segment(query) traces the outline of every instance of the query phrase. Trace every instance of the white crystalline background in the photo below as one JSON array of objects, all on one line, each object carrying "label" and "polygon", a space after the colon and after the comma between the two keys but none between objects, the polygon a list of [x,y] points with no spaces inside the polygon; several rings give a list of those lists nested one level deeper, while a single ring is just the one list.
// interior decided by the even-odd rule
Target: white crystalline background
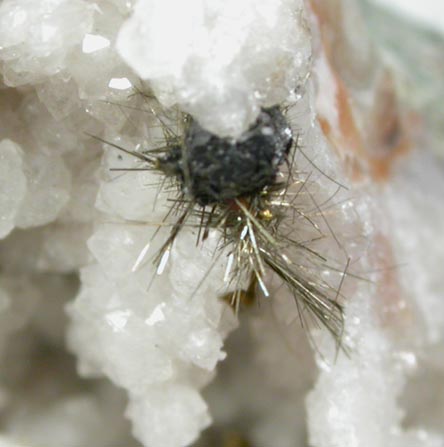
[{"label": "white crystalline background", "polygon": [[[252,447],[444,447],[444,360],[443,203],[444,165],[418,143],[397,165],[389,181],[381,186],[362,181],[358,187],[348,180],[337,155],[327,141],[316,118],[316,107],[337,120],[333,81],[321,58],[316,61],[317,75],[308,77],[320,44],[311,10],[300,0],[133,0],[2,0],[0,8],[0,447],[128,447],[243,446],[227,441],[232,434],[247,439]],[[301,194],[301,205],[327,236],[315,248],[337,264],[337,272],[319,270],[320,277],[338,288],[348,262],[350,271],[340,291],[347,298],[345,340],[351,352],[338,354],[328,336],[321,330],[302,328],[293,298],[274,278],[269,278],[273,296],[236,317],[220,297],[225,291],[226,255],[217,250],[218,234],[211,232],[205,244],[197,246],[194,229],[185,228],[158,270],[151,261],[169,234],[171,220],[164,220],[175,193],[158,187],[163,179],[153,172],[113,170],[139,167],[138,160],[101,143],[92,135],[134,151],[160,146],[163,136],[156,113],[160,103],[134,92],[149,84],[164,108],[177,104],[216,134],[237,136],[255,119],[261,107],[287,101],[292,104],[288,116],[303,148],[295,163],[298,175],[307,180],[307,193]],[[350,17],[349,26],[361,39],[347,58],[359,58],[368,47],[364,31]],[[353,11],[353,0],[328,0],[331,9]],[[315,93],[324,89],[328,93],[320,102]]]},{"label": "white crystalline background", "polygon": [[421,22],[438,31],[444,32],[444,6],[442,3],[435,0],[424,0],[420,2],[413,0],[370,0],[374,3],[390,9],[407,17],[411,20]]}]

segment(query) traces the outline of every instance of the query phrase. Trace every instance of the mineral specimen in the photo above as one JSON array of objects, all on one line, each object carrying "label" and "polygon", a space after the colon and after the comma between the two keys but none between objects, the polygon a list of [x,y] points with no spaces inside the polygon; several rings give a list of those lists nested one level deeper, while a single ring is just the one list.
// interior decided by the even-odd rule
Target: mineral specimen
[{"label": "mineral specimen", "polygon": [[[443,446],[444,320],[442,267],[444,260],[443,162],[439,157],[441,140],[431,130],[440,130],[441,40],[435,35],[395,50],[411,69],[408,77],[389,69],[367,32],[356,0],[99,0],[2,0],[0,10],[0,446],[176,447],[217,445],[234,438],[255,447]],[[272,295],[238,316],[219,297],[226,287],[227,251],[220,251],[218,232],[210,231],[204,243],[197,246],[194,227],[183,228],[160,269],[152,263],[174,220],[167,217],[174,194],[161,186],[164,179],[159,172],[138,170],[138,160],[100,143],[90,135],[139,153],[157,148],[165,140],[155,112],[160,109],[169,117],[168,126],[177,129],[172,104],[191,116],[196,125],[189,138],[211,134],[224,141],[238,138],[273,106],[290,105],[286,118],[293,134],[300,136],[293,172],[299,183],[298,206],[288,238],[311,246],[320,256],[316,271],[317,284],[330,284],[345,303],[345,355],[315,326],[302,327],[293,297],[271,273],[266,283]],[[257,148],[231,147],[229,163],[257,155]],[[287,148],[287,132],[278,151],[272,154],[272,166],[280,164]],[[429,63],[436,78],[424,83],[421,68]],[[202,152],[195,160],[206,160],[210,153]],[[136,94],[145,88],[156,97]],[[203,152],[207,146],[187,143]],[[305,269],[307,258],[295,260]],[[197,193],[202,203],[213,200]],[[424,121],[415,106],[427,113]],[[376,30],[381,42],[387,34]],[[423,84],[408,89],[417,79]]]}]

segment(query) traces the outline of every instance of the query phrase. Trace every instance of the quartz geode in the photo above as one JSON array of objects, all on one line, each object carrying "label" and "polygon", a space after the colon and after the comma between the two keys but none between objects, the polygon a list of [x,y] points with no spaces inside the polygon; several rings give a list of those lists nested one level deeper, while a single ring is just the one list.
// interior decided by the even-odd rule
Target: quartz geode
[{"label": "quartz geode", "polygon": [[[398,89],[404,94],[425,89],[397,88],[397,77],[386,66],[368,37],[357,2],[350,0],[187,0],[2,0],[0,8],[0,442],[4,447],[102,447],[172,447],[245,444],[255,447],[409,446],[434,447],[442,444],[444,319],[442,266],[444,262],[442,188],[442,163],[427,151],[430,141],[439,142],[398,98]],[[345,339],[351,348],[348,355],[338,354],[327,335],[310,326],[301,328],[297,306],[276,278],[267,279],[273,296],[246,310],[239,318],[218,298],[226,283],[228,252],[218,252],[218,235],[212,232],[199,247],[192,228],[185,228],[174,243],[161,276],[151,261],[171,227],[166,217],[173,198],[156,172],[139,170],[138,160],[104,146],[90,134],[130,150],[156,149],[166,139],[152,110],[177,105],[203,126],[196,133],[238,139],[270,106],[290,104],[285,120],[299,139],[293,174],[300,181],[293,227],[287,237],[314,244],[320,260],[332,261],[329,274],[317,264],[316,278],[338,288],[346,303]],[[221,185],[242,178],[242,191],[249,191],[250,160],[263,161],[260,145],[252,147],[231,147],[221,174],[232,164],[243,169],[194,194],[204,203],[221,197]],[[266,178],[272,178],[287,149],[288,132],[284,132],[277,151],[265,151],[270,158]],[[144,81],[157,96],[154,100],[134,93]],[[436,58],[415,52],[410,60],[432,61],[437,71]],[[303,259],[296,260],[303,268],[314,269]],[[194,158],[206,164],[207,152]],[[439,123],[437,108],[428,108]],[[206,151],[207,143],[192,146]]]}]

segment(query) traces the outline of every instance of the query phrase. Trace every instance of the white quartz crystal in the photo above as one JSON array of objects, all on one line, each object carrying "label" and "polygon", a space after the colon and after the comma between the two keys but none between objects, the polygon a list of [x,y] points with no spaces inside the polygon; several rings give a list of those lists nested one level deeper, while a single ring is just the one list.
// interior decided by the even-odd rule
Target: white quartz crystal
[{"label": "white quartz crystal", "polygon": [[19,146],[10,140],[4,140],[0,142],[0,238],[4,237],[14,228],[17,215],[19,212],[21,205],[26,194],[27,184],[26,176],[23,171],[23,152]]},{"label": "white quartz crystal", "polygon": [[140,399],[132,399],[126,413],[134,422],[133,432],[146,446],[157,446],[174,447],[182,445],[188,445],[195,440],[195,434],[207,427],[210,422],[206,405],[198,393],[192,388],[175,384],[165,384],[151,391]]},{"label": "white quartz crystal", "polygon": [[67,54],[81,41],[85,34],[92,27],[92,19],[95,8],[94,4],[81,0],[45,0],[41,1],[27,0],[22,1],[6,0],[0,4],[0,59],[5,63],[3,74],[6,84],[14,86],[30,83],[37,83],[45,79],[45,76],[56,74],[64,68]]},{"label": "white quartz crystal", "polygon": [[311,50],[310,42],[301,0],[243,0],[219,0],[215,1],[195,0],[184,2],[180,0],[140,0],[135,4],[132,16],[124,23],[118,36],[117,47],[122,57],[142,79],[149,79],[161,103],[168,105],[177,103],[196,118],[205,128],[220,135],[239,135],[257,117],[260,107],[278,103],[286,99],[307,74]]},{"label": "white quartz crystal", "polygon": [[28,189],[27,193],[21,205],[21,209],[17,217],[17,227],[25,228],[43,225],[55,220],[68,201],[70,196],[71,176],[64,163],[60,157],[55,155],[48,156],[39,153],[35,154],[27,154],[25,160],[25,171],[27,175]]}]

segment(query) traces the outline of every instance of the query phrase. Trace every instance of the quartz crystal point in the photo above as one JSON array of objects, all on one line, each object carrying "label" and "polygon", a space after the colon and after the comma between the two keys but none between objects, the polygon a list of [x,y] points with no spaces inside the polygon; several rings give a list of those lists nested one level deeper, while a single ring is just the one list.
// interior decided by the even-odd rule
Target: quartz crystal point
[{"label": "quartz crystal point", "polygon": [[[357,0],[100,0],[2,0],[0,12],[0,446],[9,447],[154,447],[219,446],[286,447],[436,447],[444,445],[444,279],[443,203],[444,173],[442,137],[442,38],[374,9],[366,0],[364,16]],[[271,296],[235,315],[221,297],[225,292],[229,248],[218,250],[219,232],[210,230],[205,242],[197,245],[195,228],[185,227],[157,265],[152,262],[171,230],[170,202],[177,197],[158,171],[125,170],[140,167],[139,160],[92,137],[135,151],[158,148],[165,138],[158,116],[175,132],[181,130],[172,105],[191,115],[203,133],[230,139],[245,133],[263,110],[282,104],[299,146],[293,166],[295,176],[305,183],[298,196],[299,218],[292,229],[298,240],[309,241],[332,268],[317,264],[316,279],[339,289],[338,296],[345,304],[344,352],[338,350],[326,332],[314,326],[302,326],[293,297],[272,274],[265,277]],[[414,45],[396,35],[416,35]]]}]

